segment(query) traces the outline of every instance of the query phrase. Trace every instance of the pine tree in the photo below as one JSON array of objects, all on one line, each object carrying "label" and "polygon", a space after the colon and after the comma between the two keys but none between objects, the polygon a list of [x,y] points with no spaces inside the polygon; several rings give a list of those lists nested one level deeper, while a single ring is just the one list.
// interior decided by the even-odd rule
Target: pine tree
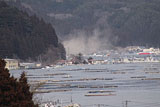
[{"label": "pine tree", "polygon": [[4,60],[0,59],[0,107],[30,107],[28,106],[33,107],[38,107],[38,105],[35,105],[33,101],[32,100],[33,93],[30,92],[29,89],[30,88],[28,84],[27,83],[27,78],[26,78],[24,73],[22,73],[22,74],[19,81],[12,76],[13,77],[10,77],[10,73],[9,73],[8,69],[5,68],[6,62]]},{"label": "pine tree", "polygon": [[32,100],[33,93],[32,93],[29,91],[30,87],[27,82],[27,77],[26,79],[25,74],[24,71],[21,75],[20,80],[19,78],[20,86],[21,84],[20,90],[22,94],[19,96],[21,100],[22,98],[24,106],[27,105],[27,106],[34,105],[34,102]]}]

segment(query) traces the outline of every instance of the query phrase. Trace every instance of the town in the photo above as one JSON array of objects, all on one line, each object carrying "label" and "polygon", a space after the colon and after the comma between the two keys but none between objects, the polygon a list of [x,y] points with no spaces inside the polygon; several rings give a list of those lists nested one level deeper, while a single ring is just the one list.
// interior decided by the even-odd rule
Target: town
[{"label": "town", "polygon": [[68,55],[66,60],[60,60],[56,61],[56,64],[47,65],[43,65],[42,62],[22,62],[17,59],[13,59],[5,58],[6,63],[7,61],[6,68],[10,69],[8,70],[23,69],[43,69],[53,67],[57,67],[73,65],[82,64],[113,64],[130,63],[138,63],[157,62],[155,63],[160,62],[160,49],[158,48],[148,48],[137,46],[128,46],[130,47],[122,48],[115,50],[100,51],[96,53],[97,52],[90,54],[84,54],[80,53],[77,55],[71,55],[73,54]]}]

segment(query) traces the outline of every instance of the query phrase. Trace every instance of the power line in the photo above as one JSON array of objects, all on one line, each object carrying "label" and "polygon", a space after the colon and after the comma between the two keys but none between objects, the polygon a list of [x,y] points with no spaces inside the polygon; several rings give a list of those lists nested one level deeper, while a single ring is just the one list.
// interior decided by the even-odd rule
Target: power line
[{"label": "power line", "polygon": [[155,102],[151,103],[145,102],[134,101],[130,101],[133,102],[137,103],[150,104],[160,104],[160,102]]},{"label": "power line", "polygon": [[119,106],[112,105],[102,104],[94,104],[95,106],[100,107],[107,107],[105,106],[110,107],[121,107]]},{"label": "power line", "polygon": [[[142,106],[145,107],[159,107],[160,105],[160,103],[155,102],[153,103],[144,102],[134,101],[126,101],[128,100],[125,101],[121,104],[123,104],[123,107],[136,107],[134,106],[139,107],[137,106],[142,107]],[[138,104],[133,105],[133,104],[129,106],[128,105],[129,102],[136,103],[140,103]]]},{"label": "power line", "polygon": [[127,101],[123,101],[123,103],[122,101],[123,107],[128,107],[128,103],[132,101],[125,100]]}]

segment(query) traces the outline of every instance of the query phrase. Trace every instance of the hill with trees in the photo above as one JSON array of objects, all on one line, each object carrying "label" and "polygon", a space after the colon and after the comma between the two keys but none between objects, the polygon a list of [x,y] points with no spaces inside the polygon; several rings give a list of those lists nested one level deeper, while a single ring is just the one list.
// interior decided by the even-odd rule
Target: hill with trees
[{"label": "hill with trees", "polygon": [[149,46],[160,47],[160,21],[159,23],[160,17],[160,0],[22,0],[21,5],[27,9],[35,13],[40,17],[42,17],[48,22],[52,23],[56,30],[59,36],[64,40],[71,34],[75,31],[80,31],[91,32],[95,30],[95,29],[99,29],[102,34],[98,37],[105,39],[110,41],[112,45],[119,46],[138,45]]},{"label": "hill with trees", "polygon": [[43,21],[43,19],[39,19],[36,15],[29,16],[26,12],[23,12],[14,7],[8,5],[4,2],[1,1],[0,4],[0,57],[5,58],[5,57],[12,58],[18,58],[24,60],[30,59],[33,60],[37,60],[41,58],[41,60],[48,62],[46,63],[53,62],[58,59],[65,59],[65,50],[63,46],[59,41],[54,29],[51,24],[48,24]]}]

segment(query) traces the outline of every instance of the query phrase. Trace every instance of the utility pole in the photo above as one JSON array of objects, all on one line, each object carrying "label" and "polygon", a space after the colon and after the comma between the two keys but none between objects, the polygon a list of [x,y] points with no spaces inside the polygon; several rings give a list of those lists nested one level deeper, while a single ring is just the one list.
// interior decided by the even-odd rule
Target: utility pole
[{"label": "utility pole", "polygon": [[72,92],[71,93],[71,104],[73,104]]},{"label": "utility pole", "polygon": [[128,106],[128,102],[127,100],[125,104],[126,106],[127,107]]},{"label": "utility pole", "polygon": [[100,107],[100,104],[98,104],[98,107]]},{"label": "utility pole", "polygon": [[131,102],[126,100],[125,103],[125,107],[128,107],[128,102]]}]

